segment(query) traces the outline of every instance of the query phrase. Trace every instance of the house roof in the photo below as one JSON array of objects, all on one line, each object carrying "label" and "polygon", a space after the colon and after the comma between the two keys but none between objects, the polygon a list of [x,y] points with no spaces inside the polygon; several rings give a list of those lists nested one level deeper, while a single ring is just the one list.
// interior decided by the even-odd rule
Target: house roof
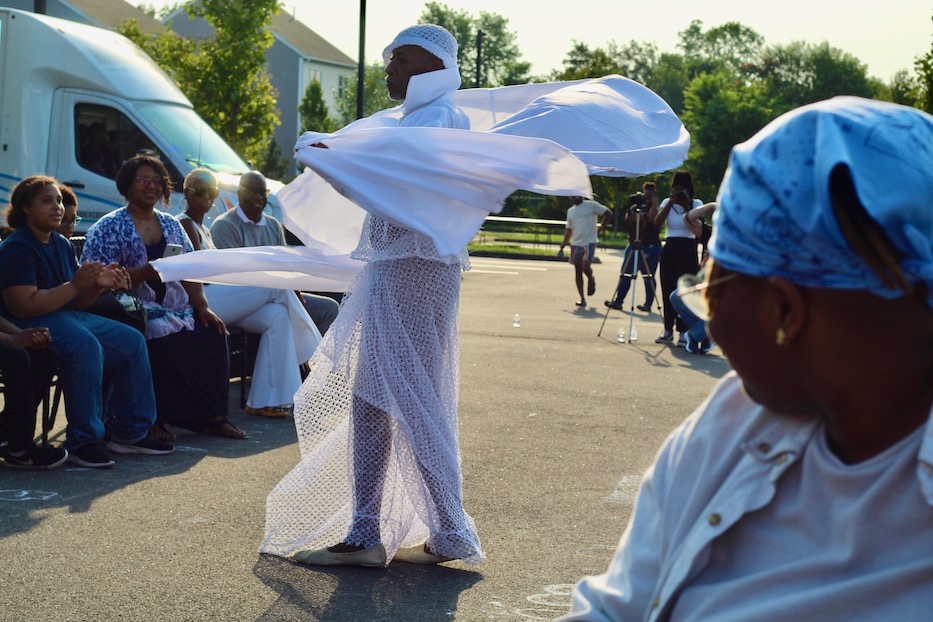
[{"label": "house roof", "polygon": [[122,0],[67,0],[69,4],[89,17],[95,20],[103,27],[114,30],[122,23],[131,19],[136,19],[140,28],[144,33],[154,33],[163,31],[165,27],[161,22],[134,6]]},{"label": "house roof", "polygon": [[356,66],[356,61],[327,41],[289,13],[281,11],[272,17],[271,27],[275,34],[302,54],[311,58],[329,61],[350,66]]}]

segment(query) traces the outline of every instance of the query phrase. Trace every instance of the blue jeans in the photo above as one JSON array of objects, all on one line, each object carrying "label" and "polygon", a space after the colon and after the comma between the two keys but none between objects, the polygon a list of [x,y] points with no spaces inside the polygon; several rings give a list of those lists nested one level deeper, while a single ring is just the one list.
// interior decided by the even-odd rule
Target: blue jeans
[{"label": "blue jeans", "polygon": [[[638,258],[638,266],[634,265],[633,247],[629,245],[625,250],[617,293],[614,301],[620,305],[629,291],[632,277],[639,272],[643,275],[645,287],[645,307],[651,307],[654,301],[656,287],[657,287],[654,276],[658,266],[661,250],[661,244],[657,244],[644,247]],[[646,264],[651,274],[645,274],[642,256]]]},{"label": "blue jeans", "polygon": [[330,326],[337,317],[339,309],[339,304],[333,299],[327,296],[317,295],[306,292],[301,292],[300,295],[303,305],[322,336],[326,333]]},{"label": "blue jeans", "polygon": [[[48,327],[53,340],[51,346],[59,355],[59,371],[67,418],[65,448],[71,450],[90,443],[102,441],[105,436],[104,417],[106,411],[112,439],[117,442],[132,443],[143,439],[156,420],[156,405],[145,338],[140,332],[119,322],[81,311],[60,311],[47,315],[15,321],[21,327]],[[109,382],[109,399],[104,404],[103,383],[105,371]]]},{"label": "blue jeans", "polygon": [[669,297],[671,304],[683,322],[686,328],[685,333],[694,341],[699,343],[709,338],[705,330],[705,322],[694,314],[683,302],[675,290]]}]

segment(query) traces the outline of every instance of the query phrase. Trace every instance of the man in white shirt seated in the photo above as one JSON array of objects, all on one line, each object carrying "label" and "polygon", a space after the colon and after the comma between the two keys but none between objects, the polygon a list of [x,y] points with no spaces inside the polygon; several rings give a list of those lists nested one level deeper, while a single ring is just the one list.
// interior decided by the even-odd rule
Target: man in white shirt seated
[{"label": "man in white shirt seated", "polygon": [[[258,171],[251,171],[241,176],[239,187],[237,192],[238,204],[236,208],[229,210],[217,218],[209,231],[217,249],[263,246],[286,246],[284,227],[277,219],[263,212],[267,204],[268,190],[265,177]],[[337,316],[339,309],[338,302],[328,297],[302,292],[301,296],[303,304],[322,335],[326,332]]]}]

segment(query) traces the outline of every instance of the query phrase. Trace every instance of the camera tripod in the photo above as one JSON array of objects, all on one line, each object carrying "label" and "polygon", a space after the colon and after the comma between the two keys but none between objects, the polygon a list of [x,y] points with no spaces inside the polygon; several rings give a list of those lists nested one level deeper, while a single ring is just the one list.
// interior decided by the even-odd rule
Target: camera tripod
[{"label": "camera tripod", "polygon": [[[653,274],[649,268],[641,240],[640,231],[641,220],[644,214],[639,211],[635,211],[635,236],[634,241],[630,241],[631,252],[623,263],[619,281],[611,299],[614,302],[617,298],[622,279],[628,278],[632,282],[629,289],[630,297],[628,336],[632,332],[635,305],[636,279],[640,268],[647,287],[651,288],[652,297],[658,305],[659,314],[661,311],[660,302],[658,298]],[[607,307],[605,315],[597,336],[601,335],[609,314],[613,307]]]}]

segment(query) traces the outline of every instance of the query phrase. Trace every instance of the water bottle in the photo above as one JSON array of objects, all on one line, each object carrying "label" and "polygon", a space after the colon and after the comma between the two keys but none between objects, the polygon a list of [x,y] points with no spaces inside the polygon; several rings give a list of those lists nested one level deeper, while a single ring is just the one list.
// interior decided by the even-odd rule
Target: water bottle
[{"label": "water bottle", "polygon": [[637,328],[633,325],[630,332],[630,336],[629,338],[630,342],[634,342],[638,340]]},{"label": "water bottle", "polygon": [[625,343],[625,332],[623,327],[620,327],[617,332],[617,334],[616,339],[618,343]]},{"label": "water bottle", "polygon": [[520,327],[521,325],[521,319],[519,314],[515,314],[513,318],[513,327]]}]

